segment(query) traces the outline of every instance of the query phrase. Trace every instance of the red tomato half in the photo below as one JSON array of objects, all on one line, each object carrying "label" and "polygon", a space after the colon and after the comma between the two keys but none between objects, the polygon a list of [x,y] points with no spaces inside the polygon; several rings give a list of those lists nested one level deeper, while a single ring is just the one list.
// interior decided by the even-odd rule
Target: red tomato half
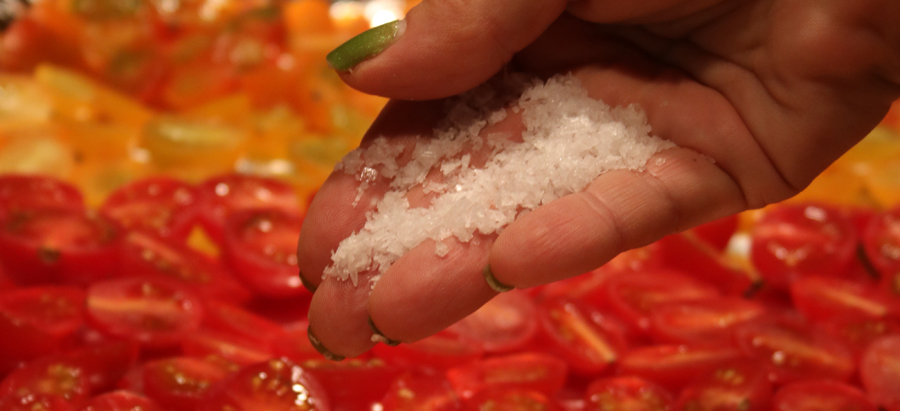
[{"label": "red tomato half", "polygon": [[212,178],[198,185],[198,200],[196,204],[199,214],[201,223],[212,239],[221,243],[226,219],[232,213],[239,210],[265,208],[276,208],[284,210],[289,213],[295,213],[302,208],[299,197],[291,186],[281,181],[255,176],[232,174]]},{"label": "red tomato half", "polygon": [[840,276],[849,265],[856,249],[858,238],[853,222],[843,213],[828,206],[809,204],[791,204],[778,206],[765,214],[752,230],[751,260],[769,284],[784,289],[795,280],[804,276],[815,275]]},{"label": "red tomato half", "polygon": [[[218,331],[200,328],[187,334],[181,341],[181,347],[184,354],[191,357],[204,358],[215,356],[242,366],[262,362],[274,356],[271,350],[257,341],[229,332]],[[279,339],[275,341],[283,341]]]},{"label": "red tomato half", "polygon": [[879,214],[871,219],[863,232],[863,246],[868,259],[881,276],[883,286],[895,296],[900,295],[900,206],[889,211]]},{"label": "red tomato half", "polygon": [[869,400],[861,390],[846,384],[826,380],[822,381],[797,382],[784,386],[777,392],[773,400],[773,409],[777,411],[876,411],[877,407]]},{"label": "red tomato half", "polygon": [[164,411],[162,407],[152,400],[132,392],[121,390],[108,393],[92,398],[89,402],[79,409],[79,411]]},{"label": "red tomato half", "polygon": [[635,348],[626,352],[620,360],[618,370],[619,374],[626,376],[630,375],[645,378],[676,392],[692,381],[724,364],[732,363],[745,357],[743,353],[737,348],[728,346],[712,347],[694,347],[679,345],[659,345]]},{"label": "red tomato half", "polygon": [[872,401],[890,411],[900,411],[900,336],[888,336],[871,343],[862,356],[860,367],[860,375],[862,382]]},{"label": "red tomato half", "polygon": [[721,367],[685,388],[681,393],[674,409],[681,411],[704,410],[729,411],[769,411],[774,388],[767,378],[766,368],[750,363],[742,363]]},{"label": "red tomato half", "polygon": [[388,363],[404,367],[427,367],[437,369],[446,369],[470,362],[480,358],[485,354],[481,346],[463,338],[456,334],[447,331],[443,331],[413,343],[405,343],[393,347],[383,344],[379,344],[372,348],[377,357],[384,359]]},{"label": "red tomato half", "polygon": [[448,370],[446,375],[457,394],[466,399],[471,398],[481,390],[490,388],[534,390],[553,397],[564,385],[567,372],[567,367],[566,363],[552,356],[533,353],[526,353],[492,358],[481,360]]},{"label": "red tomato half", "polygon": [[452,389],[447,379],[441,374],[413,370],[402,375],[394,381],[381,401],[384,411],[463,411],[464,407],[461,400]]},{"label": "red tomato half", "polygon": [[595,380],[589,385],[585,393],[584,398],[587,405],[584,411],[667,411],[672,409],[674,400],[671,394],[661,387],[649,381],[636,377],[624,376]]},{"label": "red tomato half", "polygon": [[603,319],[604,315],[581,304],[574,299],[556,298],[543,301],[538,310],[539,320],[551,350],[567,361],[571,370],[582,375],[597,375],[616,362],[625,349],[624,326],[614,327],[609,326],[610,320]]},{"label": "red tomato half", "polygon": [[7,411],[23,411],[38,410],[59,411],[72,410],[78,403],[86,400],[90,394],[90,384],[87,377],[82,371],[79,364],[72,362],[70,358],[59,356],[41,358],[15,371],[0,383],[0,409]]},{"label": "red tomato half", "polygon": [[118,222],[124,229],[147,231],[164,238],[170,238],[176,241],[184,241],[190,233],[195,217],[192,213],[195,209],[190,207],[196,199],[195,187],[188,183],[165,177],[156,177],[132,182],[119,188],[108,196],[100,208],[100,213],[109,219]]},{"label": "red tomato half", "polygon": [[843,317],[864,319],[869,318],[875,319],[896,316],[900,311],[900,300],[893,299],[874,286],[838,278],[812,276],[798,280],[791,285],[790,290],[795,306],[804,316],[812,321],[822,321],[837,317]]},{"label": "red tomato half", "polygon": [[198,358],[180,357],[147,362],[142,366],[143,372],[143,385],[146,395],[170,410],[191,411],[196,410],[213,384],[226,378],[228,370],[219,365]]},{"label": "red tomato half", "polygon": [[561,411],[561,408],[556,404],[544,393],[537,391],[518,389],[507,389],[494,388],[481,391],[472,398],[465,402],[474,410],[511,411],[529,410],[544,411]]},{"label": "red tomato half", "polygon": [[737,297],[723,297],[710,299],[674,302],[661,305],[650,315],[650,330],[655,339],[660,342],[673,343],[681,343],[695,345],[728,345],[733,344],[733,331],[739,325],[760,317],[767,312],[762,304]]},{"label": "red tomato half", "polygon": [[117,269],[120,238],[120,229],[109,221],[81,211],[46,209],[12,212],[2,223],[0,234],[0,258],[9,275],[19,284],[64,283],[85,284],[110,277]]},{"label": "red tomato half", "polygon": [[200,299],[185,286],[174,281],[158,278],[126,278],[96,283],[89,287],[87,300],[88,318],[95,327],[105,334],[138,342],[150,348],[172,347],[178,344],[185,334],[197,328],[203,318],[203,310]]},{"label": "red tomato half", "polygon": [[275,411],[329,411],[331,407],[326,393],[319,382],[305,369],[285,359],[273,359],[265,362],[245,367],[225,380],[216,385],[203,402],[198,411],[256,411],[260,410]]},{"label": "red tomato half", "polygon": [[285,337],[285,331],[282,326],[266,318],[253,313],[237,306],[212,301],[206,303],[206,316],[204,322],[204,326],[210,329],[232,334],[253,342],[262,350],[271,350],[273,343]]},{"label": "red tomato half", "polygon": [[737,230],[740,222],[739,214],[732,214],[732,215],[720,218],[711,222],[695,227],[691,230],[694,234],[720,252],[725,250],[730,240]]},{"label": "red tomato half", "polygon": [[314,376],[328,394],[329,404],[336,410],[370,410],[375,403],[385,396],[391,384],[402,372],[399,368],[389,365],[378,359],[367,360],[354,358],[338,362],[320,359],[307,360],[302,363],[303,368],[309,373]]},{"label": "red tomato half", "polygon": [[533,338],[537,331],[537,322],[535,318],[536,309],[531,299],[522,291],[516,290],[498,295],[486,304],[462,320],[451,326],[448,330],[457,334],[462,338],[478,345],[487,353],[497,353],[508,352],[523,347]]},{"label": "red tomato half", "polygon": [[258,294],[267,297],[289,297],[309,293],[300,280],[296,254],[297,244],[299,239],[302,219],[299,215],[278,209],[257,209],[236,211],[227,218],[223,240],[224,258],[244,283]]},{"label": "red tomato half", "polygon": [[658,242],[663,257],[668,267],[714,285],[723,292],[730,295],[740,295],[749,296],[756,292],[762,285],[762,278],[755,270],[744,267],[727,258],[722,252],[704,241],[692,232],[684,232],[665,237]]},{"label": "red tomato half", "polygon": [[5,174],[0,176],[0,208],[9,211],[23,211],[46,208],[63,209],[82,212],[85,208],[83,197],[79,190],[74,186],[66,182],[49,177],[28,175]]}]

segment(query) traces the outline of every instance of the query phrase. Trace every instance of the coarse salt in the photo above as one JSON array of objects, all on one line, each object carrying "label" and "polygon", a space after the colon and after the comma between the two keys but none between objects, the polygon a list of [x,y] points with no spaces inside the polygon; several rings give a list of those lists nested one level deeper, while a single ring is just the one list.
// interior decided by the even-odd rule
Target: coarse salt
[{"label": "coarse salt", "polygon": [[[651,135],[644,113],[635,106],[613,108],[592,98],[573,75],[559,75],[544,82],[519,75],[508,75],[453,99],[445,119],[436,127],[434,138],[422,138],[415,143],[410,162],[401,166],[395,161],[408,147],[381,137],[377,138],[367,147],[354,150],[335,168],[357,177],[360,182],[357,202],[372,182],[382,177],[390,181],[390,190],[377,203],[362,229],[343,240],[332,254],[332,263],[323,274],[358,283],[359,273],[373,272],[372,284],[401,256],[427,239],[436,241],[436,254],[446,255],[449,247],[442,241],[452,237],[461,242],[471,241],[476,232],[487,235],[497,233],[525,213],[560,197],[584,190],[589,183],[605,172],[618,169],[642,170],[652,155],[675,145]],[[503,135],[482,136],[482,130],[505,119],[508,110],[521,114],[525,129],[519,142]],[[405,196],[417,185],[434,197],[429,207],[410,207]],[[493,152],[482,168],[472,167],[469,152],[480,150],[485,143]],[[440,170],[440,182],[425,180],[431,170]]]}]

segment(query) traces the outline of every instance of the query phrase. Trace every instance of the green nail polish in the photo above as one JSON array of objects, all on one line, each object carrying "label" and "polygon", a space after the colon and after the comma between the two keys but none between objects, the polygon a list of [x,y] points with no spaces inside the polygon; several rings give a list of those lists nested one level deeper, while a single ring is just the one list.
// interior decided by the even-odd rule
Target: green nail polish
[{"label": "green nail polish", "polygon": [[491,269],[488,264],[483,271],[483,275],[489,287],[495,291],[501,293],[510,291],[514,289],[515,287],[508,285],[502,283],[495,278]]},{"label": "green nail polish", "polygon": [[315,293],[317,287],[306,279],[301,272],[299,275],[302,285],[311,293]]},{"label": "green nail polish", "polygon": [[311,326],[307,329],[309,341],[314,348],[327,359],[333,361],[342,361],[345,357],[330,352],[313,333]]},{"label": "green nail polish", "polygon": [[375,325],[370,316],[368,319],[368,323],[372,332],[373,332],[373,336],[372,341],[375,342],[381,342],[389,346],[395,346],[399,345],[402,341],[392,340],[384,336],[384,335]]},{"label": "green nail polish", "polygon": [[398,20],[393,22],[372,28],[354,37],[338,47],[327,55],[326,59],[330,67],[339,71],[348,71],[360,63],[379,54],[394,42],[403,32],[406,24],[404,20]]}]

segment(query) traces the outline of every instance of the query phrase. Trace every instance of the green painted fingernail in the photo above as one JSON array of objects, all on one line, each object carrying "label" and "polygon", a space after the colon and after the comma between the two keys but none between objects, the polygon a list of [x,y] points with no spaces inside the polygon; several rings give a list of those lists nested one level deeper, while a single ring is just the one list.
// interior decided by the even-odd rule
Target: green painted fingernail
[{"label": "green painted fingernail", "polygon": [[342,361],[345,357],[333,353],[329,351],[315,335],[312,330],[310,325],[307,330],[308,334],[308,338],[312,346],[321,354],[327,359],[333,361]]},{"label": "green painted fingernail", "polygon": [[398,20],[383,25],[372,28],[354,37],[338,47],[327,55],[326,59],[330,67],[339,71],[349,71],[360,63],[379,54],[394,42],[405,30],[406,23],[405,20]]},{"label": "green painted fingernail", "polygon": [[375,342],[381,342],[389,346],[398,346],[401,342],[397,340],[392,340],[384,336],[384,335],[375,325],[370,316],[368,319],[368,323],[373,334],[372,341]]},{"label": "green painted fingernail", "polygon": [[305,278],[302,273],[298,273],[302,284],[310,293],[315,293],[317,287],[312,283]]},{"label": "green painted fingernail", "polygon": [[483,271],[483,275],[489,287],[495,291],[501,293],[510,291],[514,289],[515,287],[508,285],[502,283],[495,278],[491,269],[488,264]]}]

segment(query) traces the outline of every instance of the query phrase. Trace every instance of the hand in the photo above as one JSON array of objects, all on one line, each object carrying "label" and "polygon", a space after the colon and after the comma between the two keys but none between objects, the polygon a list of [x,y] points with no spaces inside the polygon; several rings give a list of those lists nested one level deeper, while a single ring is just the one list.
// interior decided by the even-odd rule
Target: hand
[{"label": "hand", "polygon": [[[509,64],[513,69],[545,76],[572,71],[593,96],[612,105],[640,104],[646,112],[654,133],[683,147],[658,153],[644,172],[616,171],[599,176],[584,192],[563,197],[520,218],[498,235],[463,244],[455,243],[445,258],[436,257],[431,240],[413,249],[390,268],[371,291],[364,280],[359,285],[320,276],[340,241],[364,225],[367,201],[386,192],[385,182],[375,183],[355,208],[357,180],[339,171],[326,181],[310,208],[297,250],[303,277],[316,290],[309,312],[311,328],[323,347],[337,356],[356,356],[373,346],[369,318],[390,339],[409,342],[431,335],[464,317],[496,295],[481,276],[488,263],[498,281],[521,289],[575,276],[600,266],[620,252],[728,214],[786,199],[805,187],[819,173],[872,129],[900,94],[900,3],[893,0],[659,0],[640,2],[597,0],[426,0],[408,13],[406,31],[380,54],[341,74],[348,84],[363,91],[405,100],[423,100],[450,96],[478,85]],[[372,126],[362,145],[381,135],[409,144],[429,132],[440,114],[439,103],[392,100]],[[515,132],[521,125],[512,119],[497,126]]]}]

